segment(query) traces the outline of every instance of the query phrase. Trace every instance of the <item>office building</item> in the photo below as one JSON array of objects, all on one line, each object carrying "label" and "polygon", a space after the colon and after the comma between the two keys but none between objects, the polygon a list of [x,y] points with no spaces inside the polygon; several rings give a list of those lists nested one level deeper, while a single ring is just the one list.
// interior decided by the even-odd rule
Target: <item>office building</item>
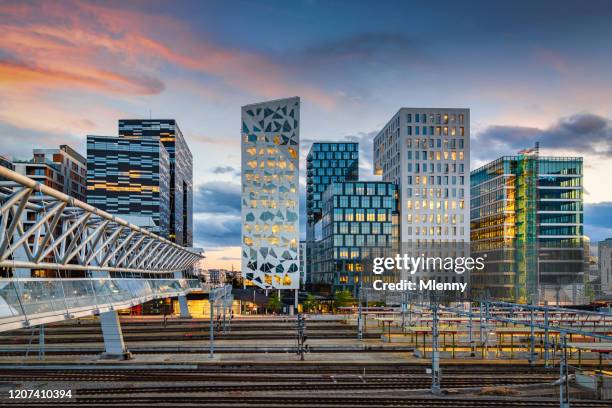
[{"label": "office building", "polygon": [[388,182],[360,181],[347,181],[329,184],[322,197],[322,219],[321,238],[317,242],[318,249],[314,252],[312,279],[315,284],[328,285],[332,291],[347,289],[357,295],[360,278],[371,278],[371,271],[364,272],[364,261],[372,256],[373,251],[387,250],[394,245],[394,223],[397,217],[397,192],[396,185]]},{"label": "office building", "polygon": [[599,292],[605,295],[612,295],[612,238],[608,238],[598,243],[598,262],[599,270],[600,290]]},{"label": "office building", "polygon": [[299,176],[299,137],[300,101],[298,97],[286,99],[277,100],[243,106],[241,115],[242,159],[242,269],[246,284],[253,284],[263,288],[299,289],[299,198],[298,194]]},{"label": "office building", "polygon": [[[315,224],[321,220],[322,214],[322,196],[327,187],[332,183],[337,182],[358,180],[359,174],[359,144],[354,142],[314,142],[308,154],[306,167],[307,171],[306,184],[307,188],[306,201],[307,210],[306,241],[305,261],[309,264],[312,257],[312,252],[315,245],[314,238]],[[308,270],[313,265],[304,265]]]},{"label": "office building", "polygon": [[193,161],[192,154],[175,119],[121,119],[119,123],[119,136],[127,138],[139,137],[158,138],[165,148],[168,154],[170,165],[170,205],[169,228],[169,238],[180,245],[187,246],[193,246]]},{"label": "office building", "polygon": [[406,244],[433,242],[442,243],[469,242],[469,216],[468,205],[469,201],[470,135],[470,109],[451,109],[401,108],[377,135],[374,140],[374,170],[376,175],[382,175],[383,181],[395,183],[398,187],[399,205],[399,231],[401,243]]},{"label": "office building", "polygon": [[[136,136],[126,137],[87,135],[87,202],[93,206],[113,214],[117,214],[135,224],[144,227],[168,239],[170,230],[170,169],[169,154],[158,136]],[[129,217],[141,219],[134,223]],[[141,220],[153,220],[152,223],[145,222]]]},{"label": "office building", "polygon": [[477,293],[499,299],[521,302],[572,302],[583,283],[583,274],[586,260],[583,241],[583,186],[582,157],[540,157],[537,144],[533,149],[525,150],[514,156],[504,156],[471,172],[471,232],[473,256],[487,256],[484,271],[472,273],[472,289]]},{"label": "office building", "polygon": [[85,201],[87,192],[86,185],[86,181],[87,167],[86,160],[83,156],[67,145],[61,145],[56,149],[33,149],[33,158],[29,160],[15,160],[13,164],[16,172],[27,176],[42,184],[62,192],[81,201]]}]

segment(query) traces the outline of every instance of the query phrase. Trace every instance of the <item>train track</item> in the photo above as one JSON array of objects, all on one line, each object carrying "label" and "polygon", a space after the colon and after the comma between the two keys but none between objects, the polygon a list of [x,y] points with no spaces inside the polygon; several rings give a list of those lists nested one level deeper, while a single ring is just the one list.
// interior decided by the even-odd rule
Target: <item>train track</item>
[{"label": "train track", "polygon": [[[20,384],[23,388],[37,382],[56,387],[58,383],[69,383],[74,393],[73,399],[34,401],[0,399],[1,406],[38,407],[44,405],[80,407],[111,406],[115,408],[125,407],[162,406],[245,407],[288,408],[319,407],[332,408],[361,407],[445,407],[462,408],[557,407],[559,401],[553,398],[491,397],[478,395],[462,398],[448,395],[437,398],[404,393],[409,390],[429,390],[432,378],[424,373],[424,366],[392,363],[358,364],[347,362],[344,367],[317,363],[298,365],[277,365],[269,363],[230,363],[202,364],[200,368],[122,369],[26,369],[0,369],[0,384]],[[557,373],[544,368],[515,365],[504,366],[474,364],[461,366],[443,365],[442,388],[446,390],[475,389],[483,387],[523,386],[530,385],[548,387],[557,379]],[[571,407],[611,407],[607,402],[574,399]]]},{"label": "train track", "polygon": [[[287,396],[278,394],[273,396],[250,396],[246,399],[244,395],[224,396],[163,396],[157,395],[110,398],[106,397],[79,397],[69,400],[46,401],[37,403],[18,401],[7,401],[7,405],[15,405],[23,407],[47,405],[85,407],[107,406],[111,405],[116,408],[146,406],[170,406],[231,407],[301,408],[321,407],[330,408],[363,407],[410,407],[433,408],[516,408],[527,407],[532,408],[559,407],[559,400],[552,398],[511,398],[505,399],[497,398],[415,397],[392,397],[352,396],[348,395],[336,396]],[[578,408],[609,408],[610,404],[602,401],[584,400],[573,400],[572,407]]]}]

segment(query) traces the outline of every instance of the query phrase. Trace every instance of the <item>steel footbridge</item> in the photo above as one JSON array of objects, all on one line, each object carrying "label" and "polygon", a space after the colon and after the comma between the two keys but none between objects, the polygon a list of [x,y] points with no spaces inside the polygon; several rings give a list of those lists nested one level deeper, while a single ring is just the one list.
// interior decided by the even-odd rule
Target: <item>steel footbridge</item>
[{"label": "steel footbridge", "polygon": [[100,315],[107,355],[120,357],[129,354],[124,346],[116,311],[155,299],[178,296],[182,315],[188,315],[186,297],[189,292],[203,290],[200,280],[188,274],[193,265],[204,257],[200,250],[181,246],[123,219],[103,211],[8,169],[0,166],[0,307],[0,332],[90,315]]}]

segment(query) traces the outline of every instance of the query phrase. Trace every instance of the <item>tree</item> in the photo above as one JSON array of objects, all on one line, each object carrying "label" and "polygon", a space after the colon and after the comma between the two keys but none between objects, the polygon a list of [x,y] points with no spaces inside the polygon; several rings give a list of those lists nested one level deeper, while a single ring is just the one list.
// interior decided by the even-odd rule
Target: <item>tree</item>
[{"label": "tree", "polygon": [[334,295],[333,306],[335,310],[340,307],[344,307],[351,306],[356,302],[352,294],[348,289],[345,289],[340,291],[336,291]]},{"label": "tree", "polygon": [[308,294],[306,299],[303,304],[305,312],[310,312],[314,309],[315,309],[318,302],[317,303],[316,297],[312,294]]},{"label": "tree", "polygon": [[279,291],[275,291],[268,297],[268,301],[266,307],[270,310],[274,312],[279,312],[282,308],[283,305],[281,299],[280,294],[277,292]]}]

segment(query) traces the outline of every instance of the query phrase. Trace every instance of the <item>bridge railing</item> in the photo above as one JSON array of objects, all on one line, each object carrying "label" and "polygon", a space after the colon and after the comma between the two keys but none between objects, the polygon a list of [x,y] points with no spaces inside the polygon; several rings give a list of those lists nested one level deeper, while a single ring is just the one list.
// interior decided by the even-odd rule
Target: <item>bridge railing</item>
[{"label": "bridge railing", "polygon": [[198,250],[181,246],[149,231],[35,181],[25,176],[0,166],[0,268],[51,270],[61,271],[141,273],[172,273],[187,270],[203,257]]},{"label": "bridge railing", "polygon": [[190,292],[203,289],[198,279],[123,279],[101,278],[62,279],[13,278],[9,279],[0,279],[0,332],[104,312],[128,307],[143,303],[149,300],[184,295]]}]

